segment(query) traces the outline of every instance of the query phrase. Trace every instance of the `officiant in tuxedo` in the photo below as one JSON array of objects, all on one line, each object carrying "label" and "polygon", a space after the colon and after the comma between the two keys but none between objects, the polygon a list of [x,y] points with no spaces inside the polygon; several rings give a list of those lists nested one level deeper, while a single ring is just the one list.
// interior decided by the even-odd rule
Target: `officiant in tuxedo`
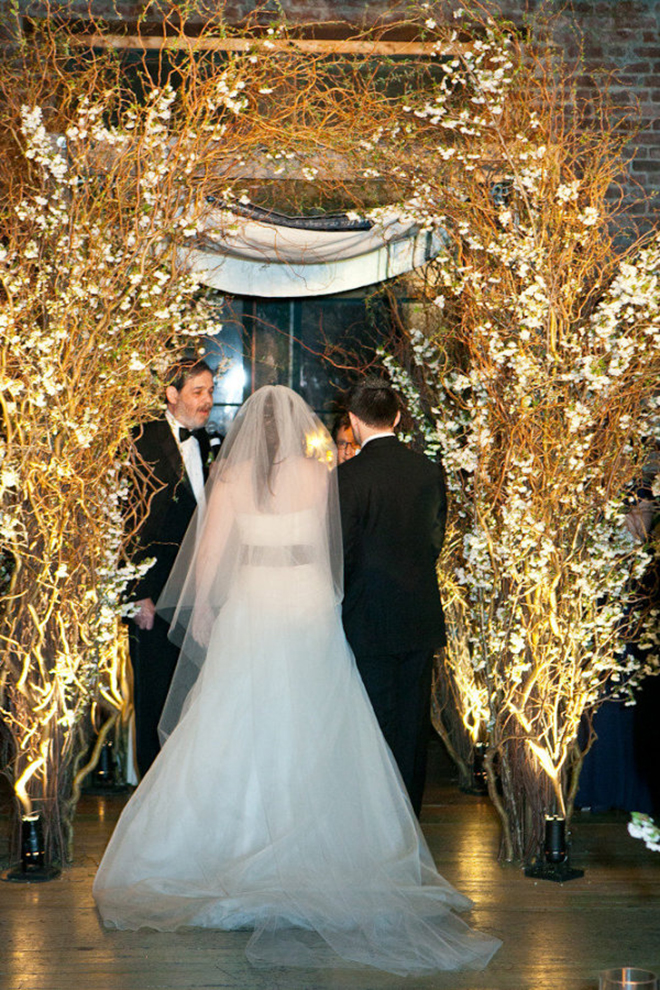
[{"label": "officiant in tuxedo", "polygon": [[141,776],[146,773],[159,751],[158,724],[179,654],[179,648],[168,639],[168,623],[156,614],[155,604],[166,582],[195,509],[204,502],[204,488],[211,454],[210,439],[204,428],[213,407],[213,374],[206,363],[192,359],[178,364],[168,375],[165,392],[166,406],[163,416],[140,425],[133,434],[136,457],[144,483],[136,492],[143,518],[138,520],[132,562],[138,564],[150,557],[156,561],[132,589],[131,598],[137,610],[129,623],[130,654],[133,671],[133,695],[135,719],[136,760]]},{"label": "officiant in tuxedo", "polygon": [[379,379],[367,379],[349,392],[346,403],[355,440],[361,445],[360,453],[337,468],[343,537],[345,582],[343,608],[344,628],[378,721],[396,760],[416,814],[421,810],[430,724],[430,700],[434,651],[445,644],[444,621],[435,567],[444,537],[447,506],[443,467],[406,447],[393,433],[400,420],[399,398],[391,387]]}]

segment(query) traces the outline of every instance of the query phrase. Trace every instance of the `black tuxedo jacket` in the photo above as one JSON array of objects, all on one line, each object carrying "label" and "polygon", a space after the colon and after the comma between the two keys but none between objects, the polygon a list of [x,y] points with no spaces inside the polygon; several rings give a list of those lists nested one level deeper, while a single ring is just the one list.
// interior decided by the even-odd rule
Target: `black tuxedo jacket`
[{"label": "black tuxedo jacket", "polygon": [[[158,419],[139,426],[134,432],[134,442],[139,461],[153,473],[147,492],[140,493],[151,500],[149,510],[140,523],[131,555],[133,563],[139,563],[147,558],[156,557],[156,562],[131,589],[130,600],[151,598],[155,603],[165,584],[197,504],[181,455],[167,419]],[[210,447],[208,435],[201,430],[197,435],[206,479]],[[158,489],[154,494],[152,485]]]},{"label": "black tuxedo jacket", "polygon": [[356,655],[375,655],[436,648],[445,644],[444,621],[436,574],[436,561],[443,543],[447,507],[443,467],[410,450],[393,436],[370,440],[358,455],[338,467],[338,479],[344,551],[345,589],[343,607],[343,621],[347,638]]}]

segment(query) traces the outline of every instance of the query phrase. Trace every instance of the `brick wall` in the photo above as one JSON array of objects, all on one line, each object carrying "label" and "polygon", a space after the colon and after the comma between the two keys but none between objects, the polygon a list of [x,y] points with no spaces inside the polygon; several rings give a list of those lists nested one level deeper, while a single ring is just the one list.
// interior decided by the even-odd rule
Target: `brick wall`
[{"label": "brick wall", "polygon": [[630,178],[624,189],[630,202],[643,198],[639,211],[649,220],[660,220],[660,3],[656,0],[574,0],[571,12],[563,16],[557,35],[569,54],[575,55],[582,48],[583,67],[578,94],[586,97],[600,74],[615,73],[611,91],[615,103],[638,109],[640,130],[632,145],[633,157],[630,167]]},{"label": "brick wall", "polygon": [[[639,107],[641,131],[635,141],[629,179],[623,188],[628,202],[640,201],[636,211],[648,220],[660,219],[660,0],[571,0],[557,17],[556,36],[558,42],[571,57],[581,57],[580,95],[587,95],[599,75],[614,72],[619,78],[611,90],[616,102]],[[377,19],[388,20],[405,13],[407,4],[382,0],[281,0],[281,7],[291,19],[302,22],[347,20],[356,24],[371,23]],[[129,22],[136,19],[145,3],[128,0],[59,0],[59,8],[83,16],[89,5],[98,14],[115,21],[118,15]],[[543,6],[561,8],[559,3],[543,5],[543,0],[500,0],[499,10],[522,28],[530,15]],[[239,21],[255,9],[253,0],[226,0],[224,8],[228,21]],[[441,7],[445,17],[451,17],[453,9],[462,5],[456,0],[442,0]],[[218,0],[199,0],[198,7],[218,10]],[[261,7],[271,5],[274,14],[280,5],[273,0],[262,0]],[[20,0],[22,8],[35,10],[34,0]],[[58,6],[57,0],[51,0],[51,9]],[[0,0],[0,8],[6,5],[6,0]]]}]

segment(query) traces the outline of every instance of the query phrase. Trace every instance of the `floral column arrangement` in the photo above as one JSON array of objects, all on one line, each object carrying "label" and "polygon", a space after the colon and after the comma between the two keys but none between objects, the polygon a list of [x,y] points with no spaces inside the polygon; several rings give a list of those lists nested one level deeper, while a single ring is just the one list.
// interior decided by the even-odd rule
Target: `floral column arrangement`
[{"label": "floral column arrangement", "polygon": [[[214,83],[205,84],[201,96],[190,87],[183,110],[173,89],[146,84],[140,101],[114,75],[113,60],[99,57],[75,73],[51,37],[50,43],[15,53],[1,66],[5,119],[2,176],[3,239],[0,249],[0,524],[4,595],[0,615],[0,716],[6,756],[4,771],[15,791],[17,816],[38,812],[43,821],[48,862],[64,862],[69,856],[75,797],[74,779],[87,748],[85,729],[91,703],[104,695],[109,705],[117,704],[116,672],[121,592],[135,575],[125,559],[127,486],[138,467],[131,462],[128,440],[132,426],[161,403],[156,371],[175,357],[181,345],[218,329],[196,298],[198,283],[184,272],[178,259],[198,227],[191,181],[217,147],[223,116],[211,99]],[[203,193],[203,177],[197,176],[194,191]]]},{"label": "floral column arrangement", "polygon": [[[472,36],[472,43],[443,62],[445,77],[423,101],[408,99],[409,141],[426,147],[434,134],[435,167],[407,165],[406,177],[415,187],[415,213],[428,230],[442,231],[445,247],[415,284],[428,302],[407,307],[402,319],[409,346],[384,358],[394,382],[402,389],[429,454],[440,453],[446,467],[454,514],[442,571],[450,621],[446,668],[466,729],[486,743],[489,792],[503,823],[502,858],[530,863],[542,855],[545,814],[570,818],[582,753],[577,743],[580,724],[607,696],[628,691],[644,676],[657,671],[657,614],[645,617],[632,606],[636,588],[650,557],[623,525],[628,503],[648,451],[660,436],[660,236],[623,233],[618,185],[631,121],[598,91],[587,106],[574,99],[574,70],[538,35],[527,48],[488,17],[476,27],[459,24],[453,42]],[[428,30],[441,30],[431,17]]]}]

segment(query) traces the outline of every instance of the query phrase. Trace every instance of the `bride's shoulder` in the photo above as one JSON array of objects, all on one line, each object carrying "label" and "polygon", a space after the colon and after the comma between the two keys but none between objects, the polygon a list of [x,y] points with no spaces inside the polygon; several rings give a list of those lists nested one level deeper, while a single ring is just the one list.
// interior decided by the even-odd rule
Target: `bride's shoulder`
[{"label": "bride's shoulder", "polygon": [[302,475],[306,477],[313,483],[323,487],[327,486],[330,474],[330,466],[317,458],[301,456],[297,460],[297,464]]},{"label": "bride's shoulder", "polygon": [[243,501],[252,488],[252,475],[249,462],[242,462],[229,465],[224,463],[214,471],[212,470],[210,476],[213,483],[212,497],[222,500]]},{"label": "bride's shoulder", "polygon": [[253,462],[248,460],[235,463],[230,465],[226,465],[222,474],[222,478],[228,485],[237,486],[251,478],[253,466]]}]

